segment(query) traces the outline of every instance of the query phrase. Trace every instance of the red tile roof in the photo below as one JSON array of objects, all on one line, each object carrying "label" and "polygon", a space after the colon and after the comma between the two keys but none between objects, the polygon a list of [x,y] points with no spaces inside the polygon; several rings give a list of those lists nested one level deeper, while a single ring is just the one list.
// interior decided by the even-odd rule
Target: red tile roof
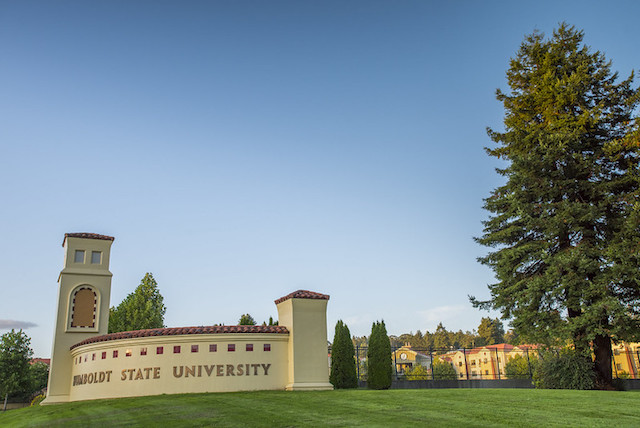
[{"label": "red tile roof", "polygon": [[30,364],[38,363],[38,362],[50,365],[50,358],[32,358],[30,362]]},{"label": "red tile roof", "polygon": [[288,329],[284,326],[241,325],[237,326],[210,326],[188,327],[148,329],[114,333],[88,338],[72,346],[71,349],[87,344],[115,340],[146,337],[182,335],[202,334],[239,333],[267,333],[288,334]]},{"label": "red tile roof", "polygon": [[499,344],[490,345],[484,346],[489,349],[495,349],[508,351],[513,349],[515,347],[514,346],[509,344],[503,343]]},{"label": "red tile roof", "polygon": [[275,304],[278,304],[290,299],[296,298],[307,299],[314,299],[329,300],[330,296],[328,295],[318,293],[306,290],[298,290],[276,300],[275,299]]},{"label": "red tile roof", "polygon": [[64,247],[65,242],[67,237],[82,238],[87,239],[91,239],[108,240],[113,241],[114,237],[103,235],[92,233],[65,233],[65,237],[63,241],[62,246]]}]

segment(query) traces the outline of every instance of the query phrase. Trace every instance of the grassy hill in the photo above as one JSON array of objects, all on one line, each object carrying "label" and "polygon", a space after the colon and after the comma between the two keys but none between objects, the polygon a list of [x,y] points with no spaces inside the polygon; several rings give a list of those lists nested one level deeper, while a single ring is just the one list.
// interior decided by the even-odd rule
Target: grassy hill
[{"label": "grassy hill", "polygon": [[272,391],[171,395],[82,402],[57,405],[32,407],[0,413],[0,427],[98,426],[164,426],[278,427],[329,426],[412,426],[427,424],[431,426],[591,426],[640,426],[640,392],[496,389],[423,389],[419,390],[391,390],[385,391],[349,390],[314,392],[294,392]]}]

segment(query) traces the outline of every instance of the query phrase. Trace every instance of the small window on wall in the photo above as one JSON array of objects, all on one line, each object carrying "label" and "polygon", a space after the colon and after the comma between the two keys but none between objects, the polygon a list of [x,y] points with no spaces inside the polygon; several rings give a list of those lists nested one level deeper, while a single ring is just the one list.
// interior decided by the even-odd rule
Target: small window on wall
[{"label": "small window on wall", "polygon": [[107,352],[105,350],[103,353],[102,351],[102,355],[101,357],[102,359],[106,359]]},{"label": "small window on wall", "polygon": [[74,262],[77,263],[84,263],[85,253],[85,251],[83,250],[75,250]]},{"label": "small window on wall", "polygon": [[94,352],[92,355],[92,361],[95,360],[96,355]]},{"label": "small window on wall", "polygon": [[228,344],[228,352],[235,352],[235,344]]},{"label": "small window on wall", "polygon": [[158,346],[156,349],[156,353],[159,355],[163,354],[163,346]]},{"label": "small window on wall", "polygon": [[217,344],[210,344],[209,347],[209,352],[217,352]]},{"label": "small window on wall", "polygon": [[249,352],[253,351],[253,344],[246,344],[246,351]]},{"label": "small window on wall", "polygon": [[181,351],[181,347],[179,346],[174,346],[173,352],[176,353],[180,353]]},{"label": "small window on wall", "polygon": [[132,351],[131,349],[127,349],[125,353],[126,358],[127,357],[131,357],[132,355]]},{"label": "small window on wall", "polygon": [[114,350],[113,353],[113,358],[118,358],[118,350]]},{"label": "small window on wall", "polygon": [[147,354],[147,348],[145,347],[140,349],[140,355],[142,356],[146,356]]},{"label": "small window on wall", "polygon": [[199,350],[199,345],[191,345],[191,352],[193,353],[197,353]]},{"label": "small window on wall", "polygon": [[271,345],[269,344],[264,344],[263,350],[265,351],[263,352],[270,352],[271,350]]},{"label": "small window on wall", "polygon": [[98,251],[92,251],[91,256],[91,263],[94,264],[101,264],[101,262],[102,252]]}]

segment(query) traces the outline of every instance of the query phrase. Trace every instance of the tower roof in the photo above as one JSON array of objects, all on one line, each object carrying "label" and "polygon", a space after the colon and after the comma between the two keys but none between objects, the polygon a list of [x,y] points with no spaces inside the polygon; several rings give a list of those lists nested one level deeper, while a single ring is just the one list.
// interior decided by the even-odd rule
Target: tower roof
[{"label": "tower roof", "polygon": [[323,294],[306,290],[298,290],[276,300],[275,299],[275,304],[278,304],[290,299],[296,298],[307,299],[314,299],[329,300],[330,296]]},{"label": "tower roof", "polygon": [[88,233],[84,232],[86,233],[65,233],[65,237],[63,241],[62,246],[64,247],[67,237],[80,238],[87,239],[108,240],[113,241],[114,237],[92,233]]}]

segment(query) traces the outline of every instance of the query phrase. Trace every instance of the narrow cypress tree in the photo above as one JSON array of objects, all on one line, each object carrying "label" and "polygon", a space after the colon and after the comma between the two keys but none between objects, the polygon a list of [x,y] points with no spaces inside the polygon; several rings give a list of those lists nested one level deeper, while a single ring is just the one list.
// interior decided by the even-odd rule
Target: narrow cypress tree
[{"label": "narrow cypress tree", "polygon": [[356,388],[358,383],[355,362],[355,354],[350,332],[346,324],[339,320],[336,324],[331,356],[331,364],[330,381],[336,389]]},{"label": "narrow cypress tree", "polygon": [[367,384],[369,389],[387,389],[391,386],[392,374],[392,367],[391,348],[384,321],[373,323],[367,355],[368,361],[368,375]]}]

